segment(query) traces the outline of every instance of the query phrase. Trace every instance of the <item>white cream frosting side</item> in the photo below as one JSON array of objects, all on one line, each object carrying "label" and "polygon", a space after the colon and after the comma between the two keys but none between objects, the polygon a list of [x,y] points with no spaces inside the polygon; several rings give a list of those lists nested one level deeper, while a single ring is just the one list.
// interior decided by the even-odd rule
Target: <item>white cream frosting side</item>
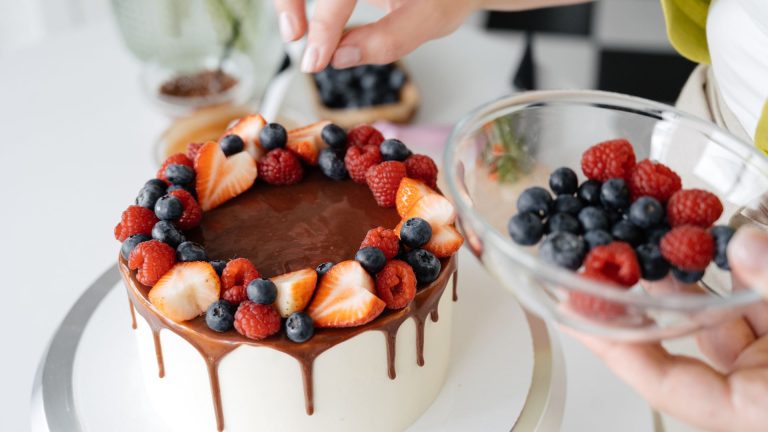
[{"label": "white cream frosting side", "polygon": [[[219,372],[225,431],[250,431],[257,430],[280,431],[310,430],[315,431],[399,431],[408,427],[430,406],[440,391],[448,371],[452,322],[451,277],[439,303],[439,319],[436,324],[428,317],[425,322],[424,351],[425,366],[419,367],[416,362],[416,327],[413,318],[404,322],[397,333],[395,364],[397,376],[393,381],[388,377],[385,334],[378,331],[365,332],[320,354],[314,364],[314,414],[309,416],[305,413],[304,391],[299,363],[293,357],[269,348],[244,345],[225,356],[219,364]],[[185,340],[170,331],[161,330],[160,335],[166,377],[159,378],[152,333],[144,319],[137,313],[137,328],[135,332],[146,389],[156,413],[171,429],[181,431],[217,431],[207,368],[199,352]]]}]

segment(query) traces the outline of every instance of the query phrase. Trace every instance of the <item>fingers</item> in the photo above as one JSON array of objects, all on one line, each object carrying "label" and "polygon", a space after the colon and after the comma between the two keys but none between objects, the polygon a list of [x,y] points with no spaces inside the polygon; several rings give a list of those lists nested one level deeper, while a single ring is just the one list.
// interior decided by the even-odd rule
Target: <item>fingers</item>
[{"label": "fingers", "polygon": [[735,276],[746,284],[751,288],[759,292],[768,299],[768,232],[753,227],[745,226],[738,230],[732,239],[727,250],[729,263]]},{"label": "fingers", "polygon": [[699,360],[681,356],[670,355],[658,344],[633,344],[604,341],[570,330],[566,330],[599,356],[614,373],[630,385],[656,408],[698,427],[717,430],[733,427],[735,411],[731,401],[730,383],[728,379]]},{"label": "fingers", "polygon": [[305,0],[275,0],[275,6],[278,17],[279,26],[282,38],[286,42],[294,41],[302,37],[306,32],[307,25],[306,21]]},{"label": "fingers", "polygon": [[755,334],[750,325],[746,322],[744,318],[740,317],[701,331],[696,334],[696,340],[700,350],[714,365],[718,370],[725,373],[730,372],[745,349],[755,342],[756,338]]},{"label": "fingers", "polygon": [[312,18],[309,24],[309,31],[307,44],[301,66],[302,71],[306,73],[318,72],[324,69],[330,62],[339,44],[345,26],[355,6],[356,0],[318,0],[314,10]]},{"label": "fingers", "polygon": [[450,1],[421,0],[406,2],[378,21],[352,30],[344,35],[333,58],[332,65],[337,68],[345,68],[363,64],[385,64],[397,60],[429,40],[446,35],[456,29],[471,11],[471,6],[466,1]]}]

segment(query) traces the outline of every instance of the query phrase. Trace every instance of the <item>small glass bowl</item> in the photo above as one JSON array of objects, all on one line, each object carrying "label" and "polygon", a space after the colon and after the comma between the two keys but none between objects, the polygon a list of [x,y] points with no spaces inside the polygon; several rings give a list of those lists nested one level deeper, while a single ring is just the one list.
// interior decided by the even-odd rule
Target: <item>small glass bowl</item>
[{"label": "small glass bowl", "polygon": [[251,60],[246,56],[238,52],[232,52],[229,58],[221,64],[222,71],[237,80],[233,86],[222,92],[203,96],[174,96],[161,93],[160,89],[163,84],[179,75],[192,74],[203,71],[213,71],[219,67],[219,59],[215,57],[208,57],[188,62],[177,68],[169,68],[158,63],[150,62],[145,64],[140,77],[141,85],[146,96],[164,113],[172,117],[182,117],[202,108],[225,104],[234,105],[242,105],[247,103],[253,95],[254,87],[254,72]]},{"label": "small glass bowl", "polygon": [[[716,193],[726,209],[719,223],[755,223],[766,210],[761,204],[768,189],[768,160],[755,148],[714,125],[665,105],[635,97],[596,91],[542,91],[517,94],[494,101],[471,112],[454,127],[445,150],[444,170],[447,174],[448,190],[455,203],[468,246],[502,285],[515,294],[524,306],[541,316],[578,330],[614,340],[635,341],[659,340],[684,335],[734,317],[751,304],[761,301],[760,295],[752,290],[733,286],[729,273],[711,265],[697,286],[685,286],[668,277],[662,291],[645,282],[625,291],[590,280],[538,258],[536,248],[516,245],[507,234],[507,222],[516,212],[516,198],[525,188],[536,185],[547,187],[549,173],[560,166],[568,166],[580,173],[580,155],[593,144],[613,138],[626,138],[633,144],[638,160],[650,158],[668,165],[682,177],[684,188],[701,188]],[[606,314],[586,314],[570,306],[569,297],[573,295],[589,296],[614,311]]]}]

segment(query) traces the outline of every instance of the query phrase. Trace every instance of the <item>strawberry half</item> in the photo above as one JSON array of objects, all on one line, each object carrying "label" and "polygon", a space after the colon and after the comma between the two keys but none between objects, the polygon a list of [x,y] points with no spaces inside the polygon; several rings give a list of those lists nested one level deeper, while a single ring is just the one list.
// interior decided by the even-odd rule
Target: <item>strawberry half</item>
[{"label": "strawberry half", "polygon": [[344,261],[332,267],[322,278],[307,312],[313,320],[316,327],[352,327],[365,324],[376,318],[385,308],[385,303],[374,294],[375,290],[374,280],[357,261]]},{"label": "strawberry half", "polygon": [[241,118],[233,125],[227,129],[220,139],[227,135],[234,134],[239,136],[245,142],[245,150],[255,159],[260,159],[266,152],[261,145],[259,139],[259,133],[263,127],[267,124],[266,120],[259,114],[252,114]]},{"label": "strawberry half", "polygon": [[287,273],[270,279],[277,286],[277,296],[275,301],[275,305],[281,317],[286,318],[295,312],[303,311],[311,300],[317,281],[317,272],[313,269],[309,268]]},{"label": "strawberry half", "polygon": [[436,226],[432,226],[433,229],[432,236],[427,244],[422,248],[432,253],[439,258],[444,258],[449,257],[458,251],[464,241],[463,236],[451,225],[438,225]]},{"label": "strawberry half", "polygon": [[321,137],[321,130],[331,122],[327,121],[321,121],[299,128],[288,131],[287,138],[286,148],[292,152],[309,165],[317,165],[318,156],[321,149],[328,147]]},{"label": "strawberry half", "polygon": [[206,261],[178,263],[157,282],[150,291],[148,296],[151,303],[162,315],[174,321],[179,322],[190,320],[206,312],[209,305],[219,299],[220,285],[219,279],[211,264]]},{"label": "strawberry half", "polygon": [[434,228],[441,225],[449,225],[454,223],[456,219],[456,213],[454,207],[446,198],[441,195],[436,193],[426,195],[417,201],[403,217],[403,221],[414,217],[418,217],[425,220]]},{"label": "strawberry half", "polygon": [[257,176],[257,170],[256,163],[249,153],[243,152],[226,157],[217,142],[208,142],[201,149],[195,161],[196,179],[196,188],[201,209],[207,211],[220,205],[250,188],[253,184]]},{"label": "strawberry half", "polygon": [[401,217],[405,217],[408,212],[415,204],[418,201],[425,196],[432,194],[436,194],[436,192],[421,181],[406,177],[401,180],[396,196],[396,208],[398,213]]}]

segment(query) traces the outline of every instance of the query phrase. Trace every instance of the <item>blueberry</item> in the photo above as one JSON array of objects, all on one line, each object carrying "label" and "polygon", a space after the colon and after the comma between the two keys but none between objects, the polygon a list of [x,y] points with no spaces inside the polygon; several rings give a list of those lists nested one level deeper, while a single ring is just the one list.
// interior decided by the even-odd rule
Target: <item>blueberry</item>
[{"label": "blueberry", "polygon": [[150,187],[159,189],[164,190],[168,187],[166,183],[163,180],[155,178],[149,180],[145,183],[143,187]]},{"label": "blueberry", "polygon": [[540,241],[544,232],[544,225],[540,217],[533,213],[529,212],[519,213],[510,219],[507,226],[510,237],[518,244],[527,246],[534,245]]},{"label": "blueberry", "polygon": [[571,214],[575,216],[579,214],[579,213],[583,207],[582,201],[572,195],[559,195],[554,201],[553,205],[553,209],[555,213],[566,213]]},{"label": "blueberry", "polygon": [[185,185],[189,184],[193,182],[195,178],[195,174],[192,168],[185,165],[175,164],[169,164],[166,168],[164,173],[168,181],[175,185]]},{"label": "blueberry", "polygon": [[402,70],[398,69],[393,69],[389,76],[388,84],[391,89],[396,91],[400,90],[407,80],[407,78],[405,74]]},{"label": "blueberry", "polygon": [[245,144],[243,140],[239,135],[233,134],[228,134],[220,139],[219,144],[222,151],[227,157],[234,155],[243,151],[245,147]]},{"label": "blueberry", "polygon": [[645,229],[658,225],[664,221],[664,208],[660,202],[653,197],[643,196],[638,199],[630,206],[629,213],[629,220],[638,227]]},{"label": "blueberry", "polygon": [[725,225],[716,225],[709,231],[714,238],[716,250],[714,260],[719,268],[730,271],[730,267],[727,256],[727,247],[731,239],[735,232],[735,230],[729,226]]},{"label": "blueberry", "polygon": [[287,318],[285,325],[286,335],[292,342],[301,343],[307,341],[314,335],[314,324],[312,319],[306,312],[295,312]]},{"label": "blueberry", "polygon": [[667,225],[662,225],[651,229],[646,232],[647,242],[659,245],[661,240],[666,233],[667,233],[672,229]]},{"label": "blueberry", "polygon": [[626,220],[626,215],[622,212],[618,210],[607,208],[605,208],[605,213],[610,227],[611,226],[622,220]]},{"label": "blueberry", "polygon": [[197,243],[190,241],[185,241],[180,243],[176,250],[176,257],[177,261],[182,262],[204,261],[208,261],[208,256],[203,246]]},{"label": "blueberry", "polygon": [[570,214],[566,213],[556,213],[547,220],[547,233],[562,232],[569,232],[575,234],[581,234],[582,230],[582,226],[579,222],[577,218]]},{"label": "blueberry", "polygon": [[258,304],[272,304],[275,302],[277,295],[277,286],[270,280],[261,278],[257,278],[249,282],[245,289],[249,300]]},{"label": "blueberry", "polygon": [[567,232],[560,231],[552,234],[546,237],[539,250],[539,255],[542,259],[562,267],[575,271],[580,267],[587,252],[587,247],[586,243],[580,236]]},{"label": "blueberry", "polygon": [[268,151],[284,147],[287,142],[287,131],[283,126],[277,123],[268,123],[259,131],[259,142],[264,149]]},{"label": "blueberry", "polygon": [[157,200],[154,207],[155,215],[161,220],[174,220],[179,218],[183,213],[183,204],[179,199],[171,195],[164,195]]},{"label": "blueberry", "polygon": [[576,193],[578,189],[578,181],[576,173],[571,169],[567,167],[561,167],[552,172],[549,179],[549,185],[551,190],[556,194],[563,194],[572,195]]},{"label": "blueberry", "polygon": [[546,189],[539,187],[532,187],[523,191],[518,198],[517,203],[517,208],[519,213],[532,212],[542,217],[547,216],[549,212],[553,202],[551,195]]},{"label": "blueberry", "polygon": [[611,235],[618,241],[626,242],[634,246],[641,244],[644,240],[644,236],[642,230],[627,220],[621,220],[612,226]]},{"label": "blueberry", "polygon": [[379,76],[375,73],[365,73],[359,77],[359,84],[361,88],[368,91],[373,90],[379,85]]},{"label": "blueberry", "polygon": [[706,271],[691,271],[682,269],[672,266],[671,269],[672,275],[679,281],[685,283],[693,283],[697,282],[702,279]]},{"label": "blueberry", "polygon": [[608,230],[609,226],[610,226],[606,212],[601,208],[593,206],[589,206],[582,209],[578,214],[578,218],[585,231],[602,230]]},{"label": "blueberry", "polygon": [[378,273],[384,266],[386,262],[386,258],[382,250],[375,247],[370,246],[359,249],[355,255],[355,260],[359,262],[365,270],[372,274]]},{"label": "blueberry", "polygon": [[421,284],[433,282],[438,276],[441,270],[441,262],[431,253],[422,249],[414,249],[405,254],[405,260],[412,268],[415,274],[417,281]]},{"label": "blueberry", "polygon": [[325,262],[320,264],[316,267],[316,271],[319,277],[323,276],[335,265],[334,263],[329,261],[330,262]]},{"label": "blueberry", "polygon": [[620,178],[612,178],[607,181],[601,186],[600,195],[600,200],[606,207],[619,210],[629,207],[630,203],[630,192],[624,180]]},{"label": "blueberry", "polygon": [[128,237],[122,244],[119,252],[123,258],[127,261],[128,260],[133,249],[139,244],[152,238],[148,236],[143,234],[136,234]]},{"label": "blueberry", "polygon": [[212,260],[208,263],[210,263],[216,272],[219,277],[221,277],[224,269],[225,268],[227,264],[227,260]]},{"label": "blueberry", "polygon": [[600,200],[604,206],[617,210],[621,210],[629,207],[630,201],[629,189],[624,179],[614,178],[605,182],[601,188],[600,186]]},{"label": "blueberry", "polygon": [[594,229],[596,230],[587,231],[583,237],[590,250],[598,246],[606,245],[612,242],[613,238],[610,233],[602,229]]},{"label": "blueberry", "polygon": [[164,183],[162,188],[148,182],[140,191],[135,201],[137,205],[153,210],[156,202],[161,196],[165,195],[167,189]]},{"label": "blueberry", "polygon": [[234,320],[234,315],[237,307],[225,300],[218,300],[209,306],[206,312],[205,320],[208,327],[212,330],[219,332],[225,332],[233,328]]},{"label": "blueberry", "polygon": [[423,219],[415,217],[407,220],[403,225],[400,232],[401,241],[407,246],[414,248],[418,248],[424,245],[431,239],[432,233],[432,229],[429,223]]},{"label": "blueberry", "polygon": [[578,190],[577,195],[582,201],[586,206],[596,206],[601,204],[600,197],[600,191],[602,186],[601,182],[594,180],[588,180],[581,184]]},{"label": "blueberry", "polygon": [[345,149],[347,142],[347,134],[345,130],[339,126],[335,124],[327,124],[321,131],[321,138],[327,145],[333,149],[337,150],[341,150]]},{"label": "blueberry", "polygon": [[175,248],[181,243],[185,241],[183,234],[169,221],[161,220],[155,224],[152,230],[152,238],[163,242]]},{"label": "blueberry", "polygon": [[636,248],[636,253],[640,267],[642,278],[649,281],[656,281],[664,278],[669,273],[670,267],[668,262],[663,257],[657,244],[646,243]]},{"label": "blueberry", "polygon": [[328,177],[334,180],[344,180],[349,176],[344,163],[343,157],[339,153],[329,148],[327,148],[320,151],[318,159],[318,164],[322,172]]},{"label": "blueberry", "polygon": [[383,160],[387,161],[392,160],[399,161],[403,161],[409,157],[412,153],[403,142],[397,139],[385,139],[380,145],[380,150]]},{"label": "blueberry", "polygon": [[184,190],[191,194],[194,197],[196,197],[196,192],[195,188],[191,185],[172,185],[168,187],[167,192],[169,193],[175,190]]}]

